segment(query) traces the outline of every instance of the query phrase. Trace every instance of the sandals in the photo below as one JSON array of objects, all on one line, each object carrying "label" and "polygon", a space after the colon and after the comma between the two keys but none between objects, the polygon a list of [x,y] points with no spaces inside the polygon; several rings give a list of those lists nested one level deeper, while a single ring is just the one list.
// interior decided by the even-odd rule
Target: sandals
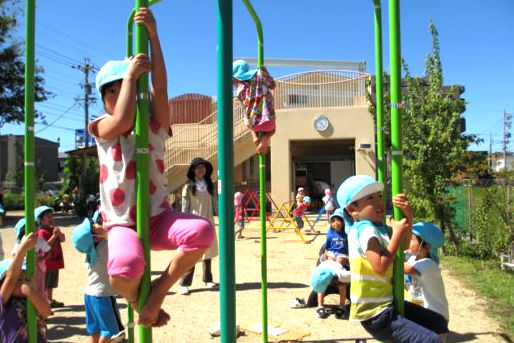
[{"label": "sandals", "polygon": [[50,303],[50,307],[53,308],[57,308],[64,307],[64,303],[54,300],[53,299]]},{"label": "sandals", "polygon": [[326,308],[318,308],[316,311],[318,319],[319,318],[324,319],[328,318],[329,315],[328,314],[325,309]]},{"label": "sandals", "polygon": [[289,306],[291,308],[303,308],[307,307],[306,303],[305,303],[304,299],[299,298],[295,298],[291,300]]}]

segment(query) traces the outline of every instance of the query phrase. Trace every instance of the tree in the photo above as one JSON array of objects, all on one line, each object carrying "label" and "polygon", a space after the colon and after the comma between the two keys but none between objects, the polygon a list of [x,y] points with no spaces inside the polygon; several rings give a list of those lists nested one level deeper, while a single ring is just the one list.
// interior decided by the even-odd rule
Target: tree
[{"label": "tree", "polygon": [[[19,0],[0,0],[0,129],[5,123],[14,122],[18,123],[24,120],[24,79],[25,65],[23,55],[23,45],[13,37],[13,33],[18,24],[17,18],[22,11],[17,7]],[[44,81],[42,77],[43,69],[39,67],[36,68],[35,85],[35,90],[34,94],[36,102],[45,101],[52,94],[44,89]],[[36,117],[43,118],[41,114],[36,113]]]},{"label": "tree", "polygon": [[[467,150],[468,145],[476,140],[475,136],[461,134],[461,114],[465,109],[465,102],[459,97],[462,90],[459,86],[447,87],[443,85],[443,73],[440,52],[438,33],[434,24],[430,21],[429,28],[432,38],[432,49],[425,62],[425,77],[412,77],[409,73],[407,64],[403,60],[404,77],[402,81],[402,91],[405,107],[402,111],[402,118],[405,186],[418,219],[435,220],[439,222],[443,230],[449,230],[451,241],[455,242],[457,238],[453,226],[454,209],[452,205],[456,200],[448,194],[446,185],[462,171],[462,160],[473,158]],[[388,96],[384,96],[384,131],[387,142],[390,131],[390,101]],[[374,95],[367,96],[370,101],[369,111],[375,116],[376,110]],[[388,94],[389,84],[389,76],[384,74],[384,94]]]}]

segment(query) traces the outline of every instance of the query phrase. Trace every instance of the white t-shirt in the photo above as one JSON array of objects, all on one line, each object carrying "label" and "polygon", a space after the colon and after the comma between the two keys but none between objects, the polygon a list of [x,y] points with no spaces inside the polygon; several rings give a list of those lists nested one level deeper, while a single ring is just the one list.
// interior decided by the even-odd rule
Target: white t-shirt
[{"label": "white t-shirt", "polygon": [[[101,210],[104,226],[109,228],[116,225],[127,226],[136,226],[136,136],[134,131],[109,139],[104,139],[94,136],[95,128],[99,121],[109,115],[106,114],[89,123],[90,134],[95,137],[99,159],[100,175],[100,182],[99,186],[101,202]],[[153,217],[170,208],[164,162],[165,141],[169,135],[152,116],[150,118],[149,141],[149,187],[150,203],[147,207],[151,212],[149,217]]]},{"label": "white t-shirt", "polygon": [[434,311],[444,316],[446,320],[449,320],[448,302],[445,293],[445,289],[439,265],[429,258],[425,258],[417,260],[415,255],[408,259],[408,264],[417,270],[421,275],[413,275],[414,282],[418,282],[420,285],[424,303],[424,307]]},{"label": "white t-shirt", "polygon": [[[37,237],[36,245],[35,250],[38,255],[41,253],[44,254],[51,250],[51,247],[44,238],[41,237]],[[20,243],[15,243],[11,252],[12,256],[14,256],[18,250]]]}]

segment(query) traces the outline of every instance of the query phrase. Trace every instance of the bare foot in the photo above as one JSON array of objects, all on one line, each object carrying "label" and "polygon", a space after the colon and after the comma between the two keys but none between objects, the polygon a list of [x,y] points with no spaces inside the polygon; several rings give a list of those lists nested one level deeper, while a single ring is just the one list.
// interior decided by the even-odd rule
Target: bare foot
[{"label": "bare foot", "polygon": [[164,300],[164,295],[160,295],[154,288],[150,294],[146,303],[142,310],[139,313],[138,324],[144,325],[145,327],[149,327],[154,324],[155,324],[158,319],[161,310],[165,313],[161,308],[161,306]]},{"label": "bare foot", "polygon": [[170,319],[170,315],[161,308],[159,311],[157,319],[153,325],[153,327],[161,327],[166,325]]},{"label": "bare foot", "polygon": [[254,145],[258,146],[260,142],[259,140],[259,136],[257,132],[253,131],[251,131],[252,137],[252,141],[254,144]]},{"label": "bare foot", "polygon": [[262,138],[259,145],[257,147],[257,152],[260,154],[266,154],[268,150],[268,148],[270,137],[271,135],[268,133],[264,133],[262,136]]}]

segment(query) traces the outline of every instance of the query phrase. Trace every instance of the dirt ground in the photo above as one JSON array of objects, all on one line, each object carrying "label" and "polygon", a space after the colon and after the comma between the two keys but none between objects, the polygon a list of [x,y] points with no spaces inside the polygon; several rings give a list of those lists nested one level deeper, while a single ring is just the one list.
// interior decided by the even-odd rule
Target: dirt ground
[{"label": "dirt ground", "polygon": [[[373,341],[358,323],[335,319],[332,315],[324,320],[316,318],[314,308],[289,309],[289,301],[295,297],[306,298],[310,292],[309,275],[316,261],[318,251],[323,241],[323,236],[317,237],[312,244],[303,244],[292,231],[274,233],[270,231],[268,235],[268,312],[269,324],[279,324],[289,329],[306,331],[310,333],[302,342],[352,342],[357,338],[368,338],[368,343]],[[201,280],[201,265],[196,267],[191,296],[177,295],[178,285],[173,286],[163,306],[171,314],[171,320],[166,327],[153,330],[153,342],[187,343],[219,342],[220,338],[211,338],[207,331],[219,320],[220,301],[218,292],[205,288]],[[71,231],[78,222],[76,217],[60,217],[56,215],[56,224],[61,227],[69,239],[63,245],[66,268],[61,272],[59,288],[53,293],[56,299],[65,303],[66,307],[55,310],[55,316],[48,320],[49,342],[83,342],[87,341],[83,301],[83,291],[86,280],[86,269],[84,263],[84,256],[76,251],[71,244]],[[447,273],[443,266],[443,272],[450,309],[450,333],[447,342],[510,342],[502,337],[498,323],[486,315],[487,304],[485,300],[478,298],[474,292],[464,287],[459,281]],[[261,308],[260,273],[260,250],[258,225],[255,221],[244,233],[245,239],[235,241],[236,263],[236,290],[237,323],[241,325],[259,321]],[[173,256],[173,252],[152,252],[152,268],[154,277],[165,268]],[[14,225],[16,218],[12,217],[6,220],[1,231],[5,251],[10,251],[14,241]],[[260,342],[260,335],[248,333],[237,340],[242,343]],[[219,280],[218,257],[212,261],[215,280]],[[126,318],[126,306],[120,298],[122,318]],[[326,222],[318,224],[316,229],[326,232]],[[328,302],[337,302],[337,296],[328,296]]]}]

